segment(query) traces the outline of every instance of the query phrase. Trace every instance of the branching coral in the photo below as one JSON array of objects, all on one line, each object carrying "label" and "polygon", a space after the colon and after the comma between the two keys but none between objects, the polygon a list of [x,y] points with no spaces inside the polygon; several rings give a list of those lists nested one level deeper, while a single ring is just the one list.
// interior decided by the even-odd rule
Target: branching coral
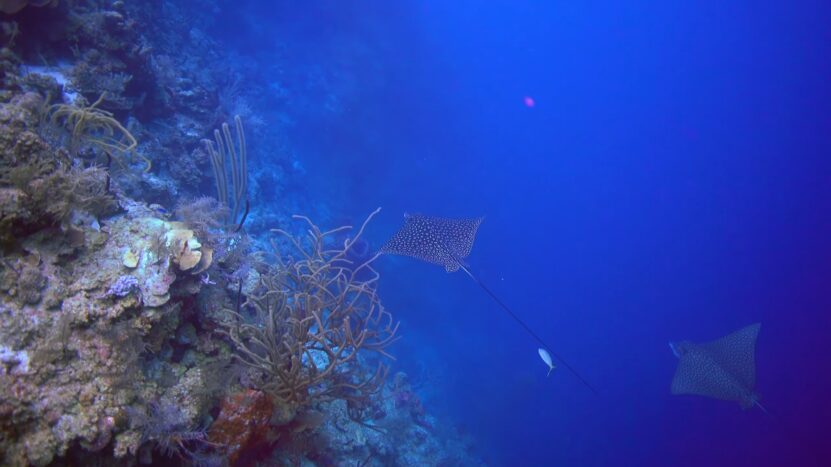
[{"label": "branching coral", "polygon": [[[323,232],[306,217],[294,216],[308,224],[308,238],[297,238],[282,230],[274,231],[288,238],[298,258],[278,256],[277,265],[273,272],[261,276],[258,289],[236,310],[227,310],[233,317],[223,331],[235,344],[238,361],[262,375],[262,388],[280,402],[296,407],[315,401],[342,399],[362,407],[368,398],[379,389],[386,375],[386,366],[381,362],[370,375],[358,360],[358,354],[364,351],[390,357],[385,348],[395,340],[398,324],[383,307],[375,290],[379,275],[371,266],[374,257],[357,267],[347,259],[348,251],[361,235],[366,225],[378,211],[368,217],[354,238],[346,240],[341,247],[331,245],[333,235],[351,228],[347,226]],[[253,312],[253,318],[246,317],[247,309]]]},{"label": "branching coral", "polygon": [[[134,136],[114,118],[112,113],[97,107],[106,98],[106,91],[91,105],[84,107],[68,104],[57,104],[52,107],[52,123],[62,121],[64,126],[71,132],[71,144],[75,150],[80,143],[84,142],[103,151],[111,157],[126,154],[134,155],[138,143]],[[151,161],[142,155],[138,154],[146,165],[144,172],[149,172],[152,167]]]}]

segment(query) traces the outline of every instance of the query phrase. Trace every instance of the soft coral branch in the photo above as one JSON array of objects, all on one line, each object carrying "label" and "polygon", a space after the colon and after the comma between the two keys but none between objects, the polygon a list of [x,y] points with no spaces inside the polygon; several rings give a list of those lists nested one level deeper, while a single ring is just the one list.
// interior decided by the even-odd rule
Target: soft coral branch
[{"label": "soft coral branch", "polygon": [[[353,238],[345,240],[341,246],[332,247],[332,236],[352,228],[348,226],[322,231],[306,217],[294,216],[308,224],[307,236],[298,238],[281,229],[273,231],[287,237],[298,259],[277,255],[277,265],[271,272],[261,276],[257,290],[248,296],[240,310],[227,310],[231,318],[221,331],[235,344],[237,361],[263,375],[262,388],[281,402],[296,405],[336,399],[359,401],[378,391],[388,371],[383,362],[369,375],[358,361],[358,354],[369,352],[392,358],[386,349],[396,338],[398,324],[383,307],[377,294],[376,286],[379,276],[371,264],[377,256],[357,266],[346,259],[348,251],[362,234],[366,225],[379,210],[375,210],[366,220]],[[252,317],[244,316],[249,309]]]}]

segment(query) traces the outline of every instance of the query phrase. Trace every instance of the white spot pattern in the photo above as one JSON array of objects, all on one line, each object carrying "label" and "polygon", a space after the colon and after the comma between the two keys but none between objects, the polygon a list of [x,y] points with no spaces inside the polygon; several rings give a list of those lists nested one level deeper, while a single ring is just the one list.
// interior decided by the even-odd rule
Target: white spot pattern
[{"label": "white spot pattern", "polygon": [[448,272],[454,272],[460,268],[459,261],[470,254],[478,228],[484,218],[460,219],[454,219],[405,214],[405,223],[380,249],[381,253],[409,256],[434,264],[444,266]]},{"label": "white spot pattern", "polygon": [[705,343],[697,344],[687,341],[676,344],[676,348],[681,350],[677,369],[672,383],[671,392],[675,394],[689,394],[739,402],[744,407],[752,406],[757,397],[755,393],[755,346],[760,326],[758,322],[717,340]]}]

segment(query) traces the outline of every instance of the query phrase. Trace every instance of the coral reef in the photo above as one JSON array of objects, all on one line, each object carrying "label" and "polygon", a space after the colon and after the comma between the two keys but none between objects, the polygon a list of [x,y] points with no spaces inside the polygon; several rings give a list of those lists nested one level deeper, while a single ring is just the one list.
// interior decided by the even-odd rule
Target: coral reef
[{"label": "coral reef", "polygon": [[36,93],[27,92],[15,94],[8,102],[0,103],[0,186],[0,241],[7,244],[17,237],[37,230],[45,226],[60,226],[64,232],[71,231],[73,222],[84,217],[104,215],[113,211],[115,201],[109,192],[109,175],[97,166],[85,167],[75,160],[62,148],[56,149],[37,133],[44,110],[44,99]]},{"label": "coral reef", "polygon": [[[390,346],[397,337],[398,324],[380,302],[373,254],[362,235],[369,219],[354,233],[342,228],[326,230],[290,212],[311,212],[327,221],[330,209],[303,190],[305,171],[283,136],[292,119],[285,109],[277,125],[265,124],[261,114],[265,107],[288,103],[291,92],[282,82],[250,84],[251,65],[223,48],[208,33],[218,8],[213,0],[163,2],[0,0],[5,47],[0,49],[0,465],[256,465],[477,465],[471,444],[434,417],[401,373],[387,382]],[[224,122],[234,120],[235,139]],[[249,154],[245,139],[258,141]],[[325,99],[343,102],[333,91]]]},{"label": "coral reef", "polygon": [[[83,244],[70,251],[53,243],[49,235],[34,234],[24,241],[20,252],[9,255],[4,259],[3,284],[4,293],[0,300],[5,317],[0,326],[0,341],[9,354],[28,355],[27,365],[8,363],[0,384],[4,417],[2,456],[12,464],[45,464],[62,455],[77,442],[93,452],[104,448],[120,425],[131,402],[158,392],[157,383],[138,372],[140,359],[157,327],[176,327],[183,305],[181,299],[171,301],[171,290],[178,279],[185,283],[190,275],[177,266],[173,257],[179,250],[167,248],[163,238],[171,232],[169,223],[145,216],[150,213],[135,206],[109,220],[97,231],[85,226]],[[133,248],[141,253],[139,262],[133,269],[123,263],[123,250]],[[183,284],[177,294],[190,294]]]}]

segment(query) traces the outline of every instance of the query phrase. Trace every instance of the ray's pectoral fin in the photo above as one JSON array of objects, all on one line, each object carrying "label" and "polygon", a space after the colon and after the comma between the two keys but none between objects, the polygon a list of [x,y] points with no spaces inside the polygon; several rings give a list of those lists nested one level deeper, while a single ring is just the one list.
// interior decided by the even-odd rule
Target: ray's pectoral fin
[{"label": "ray's pectoral fin", "polygon": [[756,343],[760,328],[760,323],[754,323],[717,340],[701,344],[700,347],[720,366],[740,381],[745,388],[753,390],[756,382],[756,374],[755,353]]},{"label": "ray's pectoral fin", "polygon": [[730,400],[734,398],[720,378],[713,362],[704,355],[697,352],[687,352],[679,357],[677,369],[671,385],[671,393],[675,395],[695,395],[726,400]]},{"label": "ray's pectoral fin", "polygon": [[699,377],[696,373],[695,368],[687,358],[679,356],[678,365],[671,384],[671,393],[674,395],[703,395],[699,389],[700,384],[698,381]]}]

